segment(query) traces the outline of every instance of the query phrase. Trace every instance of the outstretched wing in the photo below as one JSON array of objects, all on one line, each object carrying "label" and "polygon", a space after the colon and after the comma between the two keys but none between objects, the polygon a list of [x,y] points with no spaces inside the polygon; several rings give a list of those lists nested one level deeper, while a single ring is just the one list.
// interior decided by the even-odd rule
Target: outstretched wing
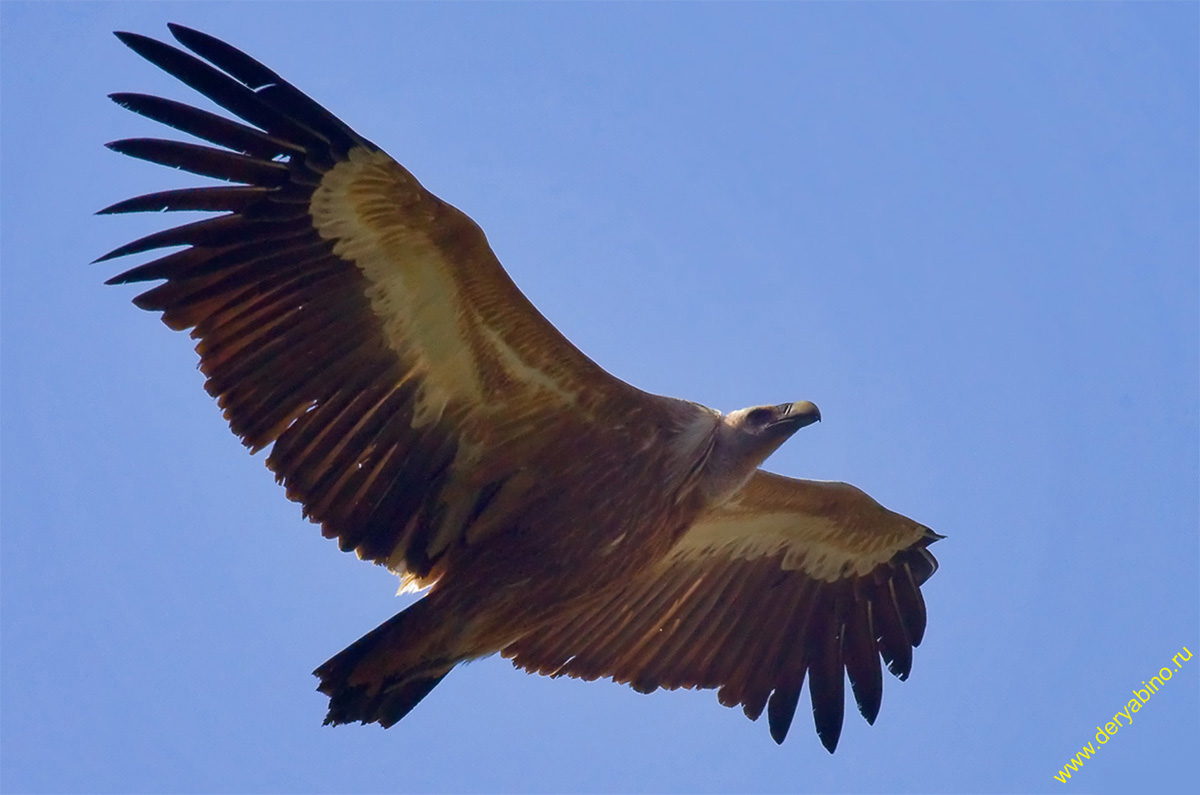
[{"label": "outstretched wing", "polygon": [[169,191],[123,201],[100,212],[214,210],[222,215],[158,232],[114,250],[100,260],[170,247],[184,248],[127,271],[109,283],[166,281],[134,299],[139,307],[160,312],[172,329],[193,329],[207,390],[217,398],[232,428],[253,451],[274,444],[267,463],[295,500],[345,549],[404,572],[418,585],[437,578],[439,560],[471,531],[472,538],[498,526],[504,511],[521,503],[536,480],[522,467],[543,447],[594,428],[606,415],[620,415],[623,428],[657,428],[666,399],[647,395],[610,376],[571,345],[523,296],[504,272],[481,231],[466,215],[428,192],[401,165],[269,69],[212,36],[172,24],[174,38],[198,56],[130,32],[116,34],[128,47],[240,118],[240,122],[159,97],[125,93],[111,98],[130,110],[217,146],[145,138],[117,141],[110,148],[131,156],[236,184]]},{"label": "outstretched wing", "polygon": [[843,721],[844,673],[848,674],[858,706],[868,722],[874,722],[883,696],[880,655],[892,673],[904,680],[910,672],[913,648],[922,640],[927,616],[920,587],[938,567],[927,547],[941,536],[907,518],[887,510],[857,488],[846,484],[795,480],[759,470],[735,499],[701,517],[681,538],[660,564],[630,580],[623,588],[579,613],[566,615],[503,650],[517,665],[537,673],[593,679],[608,677],[647,693],[657,688],[719,688],[719,701],[727,706],[742,704],[747,715],[756,720],[766,707],[772,737],[781,744],[789,728],[806,674],[818,733],[827,750],[835,750]]}]

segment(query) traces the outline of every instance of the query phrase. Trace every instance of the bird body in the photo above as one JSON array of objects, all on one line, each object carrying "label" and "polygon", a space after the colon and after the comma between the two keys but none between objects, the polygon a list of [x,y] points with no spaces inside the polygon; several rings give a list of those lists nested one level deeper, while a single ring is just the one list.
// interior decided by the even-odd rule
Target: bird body
[{"label": "bird body", "polygon": [[461,661],[499,652],[530,672],[627,681],[637,688],[720,687],[719,698],[756,718],[767,708],[772,736],[782,743],[807,675],[821,741],[832,751],[840,732],[846,674],[863,715],[873,722],[881,697],[880,657],[903,679],[926,626],[921,586],[937,567],[926,547],[940,536],[847,485],[788,479],[758,469],[775,448],[821,416],[807,401],[747,408],[726,415],[688,401],[648,394],[608,374],[567,341],[516,288],[472,219],[424,189],[408,170],[272,71],[217,38],[173,24],[170,31],[193,55],[141,35],[117,33],[127,46],[211,99],[241,121],[141,93],[112,95],[122,106],[217,146],[137,138],[109,144],[119,152],[235,184],[155,193],[121,202],[101,212],[205,210],[223,214],[147,236],[108,253],[101,260],[168,247],[185,247],[114,277],[109,283],[163,281],[134,300],[176,329],[192,329],[206,383],[236,434],[253,452],[270,447],[266,462],[288,493],[339,547],[397,572],[404,588],[429,588],[429,594],[316,669],[320,690],[331,697],[326,723],[399,721]]}]

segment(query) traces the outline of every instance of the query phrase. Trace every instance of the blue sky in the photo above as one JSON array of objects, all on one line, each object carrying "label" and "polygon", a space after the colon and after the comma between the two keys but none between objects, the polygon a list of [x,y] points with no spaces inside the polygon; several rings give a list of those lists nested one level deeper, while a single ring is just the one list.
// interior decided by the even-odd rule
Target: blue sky
[{"label": "blue sky", "polygon": [[[1066,785],[1052,775],[1183,646],[1200,652],[1198,504],[1198,146],[1198,5],[1191,3],[616,5],[22,4],[0,4],[2,340],[0,786],[10,792],[273,791],[728,791],[1119,792],[1193,782],[1200,727],[1200,658],[1182,668]],[[784,746],[706,691],[640,695],[616,685],[529,677],[497,657],[462,666],[396,728],[321,727],[326,703],[309,671],[405,605],[387,572],[336,552],[229,433],[203,388],[190,341],[129,304],[136,290],[101,285],[121,264],[88,265],[99,254],[162,225],[161,217],[95,217],[92,212],[126,196],[192,183],[191,177],[109,153],[102,142],[163,131],[107,101],[110,91],[153,92],[192,102],[197,96],[118,44],[114,28],[165,37],[168,20],[204,29],[248,50],[390,152],[434,191],[475,217],[519,286],[570,339],[611,372],[646,389],[726,409],[805,398],[819,404],[825,421],[799,434],[767,463],[788,476],[846,480],[948,536],[934,548],[943,566],[925,588],[930,624],[907,683],[889,679],[875,727],[850,714],[836,756],[822,750],[803,707]]]}]

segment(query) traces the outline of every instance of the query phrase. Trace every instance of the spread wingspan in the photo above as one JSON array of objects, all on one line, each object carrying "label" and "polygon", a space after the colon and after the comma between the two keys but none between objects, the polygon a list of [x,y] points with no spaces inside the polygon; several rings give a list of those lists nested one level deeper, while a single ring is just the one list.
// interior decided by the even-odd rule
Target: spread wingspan
[{"label": "spread wingspan", "polygon": [[294,500],[343,548],[400,572],[411,586],[441,582],[428,596],[319,667],[320,689],[331,697],[327,722],[395,722],[409,712],[456,664],[499,650],[533,672],[625,681],[637,688],[720,687],[719,700],[756,718],[766,709],[772,736],[782,743],[807,678],[818,734],[832,752],[841,731],[846,674],[862,715],[873,722],[883,693],[880,657],[897,677],[906,678],[926,624],[921,587],[938,565],[927,548],[939,536],[844,484],[797,481],[760,471],[744,480],[791,432],[820,418],[811,403],[747,409],[725,418],[694,403],[649,395],[609,375],[569,343],[514,286],[472,219],[430,193],[387,154],[266,67],[216,38],[173,24],[170,30],[188,52],[137,34],[117,34],[126,45],[241,120],[144,94],[114,94],[117,104],[208,143],[130,138],[109,145],[124,154],[228,183],[144,195],[114,205],[101,212],[208,211],[217,216],[164,230],[117,248],[102,259],[176,248],[109,281],[115,283],[162,281],[134,300],[175,329],[192,329],[206,383],[236,434],[253,450],[272,448],[266,462]]}]

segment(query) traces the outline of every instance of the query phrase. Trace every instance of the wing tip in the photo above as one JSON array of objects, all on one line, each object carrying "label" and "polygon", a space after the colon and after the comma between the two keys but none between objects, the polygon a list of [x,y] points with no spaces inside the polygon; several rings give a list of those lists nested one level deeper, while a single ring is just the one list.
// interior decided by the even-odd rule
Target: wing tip
[{"label": "wing tip", "polygon": [[167,26],[173,37],[182,41],[181,36],[185,37],[192,34],[204,35],[197,30],[175,22],[168,22]]},{"label": "wing tip", "polygon": [[787,736],[792,723],[799,697],[799,687],[794,688],[776,688],[769,698],[767,708],[770,735],[777,745],[782,745]]},{"label": "wing tip", "polygon": [[840,726],[837,731],[833,731],[817,732],[820,741],[824,748],[831,754],[835,753],[840,737]]},{"label": "wing tip", "polygon": [[145,35],[128,31],[113,31],[113,35],[124,45],[135,52],[145,57],[143,50],[154,48],[156,46],[166,46],[157,40]]}]

